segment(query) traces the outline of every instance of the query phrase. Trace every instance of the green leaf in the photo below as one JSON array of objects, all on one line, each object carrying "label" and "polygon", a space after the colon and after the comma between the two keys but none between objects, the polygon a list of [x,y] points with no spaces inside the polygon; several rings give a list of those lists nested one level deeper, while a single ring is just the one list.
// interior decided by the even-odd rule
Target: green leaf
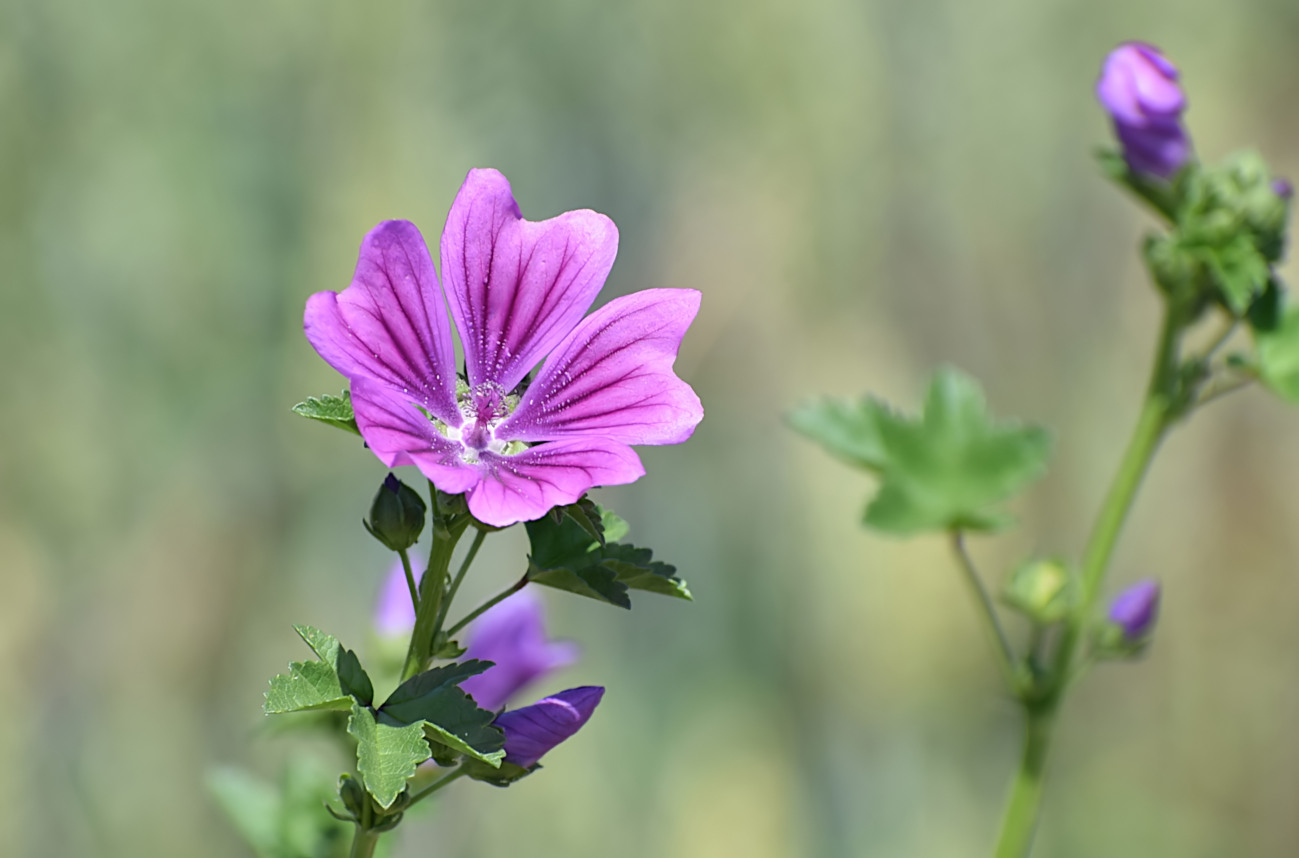
[{"label": "green leaf", "polygon": [[357,656],[350,650],[345,650],[339,655],[337,670],[342,690],[362,704],[368,706],[373,702],[373,687],[370,679],[362,667]]},{"label": "green leaf", "polygon": [[617,581],[630,588],[691,600],[692,596],[684,581],[675,576],[675,566],[652,560],[652,550],[623,544],[613,543],[603,548],[601,566],[615,571]]},{"label": "green leaf", "polygon": [[1253,330],[1257,351],[1257,371],[1260,379],[1270,390],[1288,402],[1299,403],[1299,306],[1292,306],[1283,310],[1270,328]]},{"label": "green leaf", "polygon": [[461,682],[488,669],[493,663],[476,660],[431,669],[408,680],[398,687],[379,710],[379,719],[397,724],[412,724],[423,723],[435,741],[494,767],[503,759],[504,732],[492,725],[496,714],[479,708],[470,696],[457,686]]},{"label": "green leaf", "polygon": [[569,505],[552,509],[550,513],[556,522],[561,522],[564,516],[568,516],[577,524],[591,537],[602,544],[606,541],[600,508],[587,497],[583,496],[576,503]]},{"label": "green leaf", "polygon": [[263,707],[266,714],[278,714],[319,709],[348,709],[353,699],[342,690],[337,673],[332,666],[319,661],[308,662],[295,662],[290,665],[290,673],[278,675],[272,679]]},{"label": "green leaf", "polygon": [[275,714],[322,709],[348,710],[354,695],[368,706],[373,693],[369,679],[353,652],[343,649],[336,638],[310,626],[295,624],[294,629],[321,660],[312,662],[294,662],[290,664],[290,672],[272,678],[263,708],[266,714]]},{"label": "green leaf", "polygon": [[877,473],[885,466],[887,458],[879,428],[881,414],[887,415],[887,407],[875,399],[868,397],[856,401],[844,399],[827,398],[801,406],[788,415],[788,422],[792,428],[815,441],[832,454],[852,464]]},{"label": "green leaf", "polygon": [[548,569],[529,569],[529,580],[535,583],[605,602],[627,609],[631,607],[627,585],[619,581],[616,571],[601,565],[583,565],[578,568],[559,567]]},{"label": "green leaf", "polygon": [[463,765],[470,778],[500,787],[506,787],[542,768],[541,764],[535,764],[527,769],[512,763],[502,762],[498,768],[494,768],[475,761],[468,761]]},{"label": "green leaf", "polygon": [[651,550],[611,541],[626,534],[627,524],[614,514],[599,509],[603,535],[607,541],[603,544],[571,516],[566,515],[559,519],[549,516],[525,524],[532,547],[528,575],[529,581],[630,609],[631,605],[628,589],[636,589],[668,595],[689,600],[691,596],[685,582],[675,576],[675,567],[653,560]]},{"label": "green leaf", "polygon": [[399,725],[378,722],[372,710],[354,701],[347,731],[357,740],[358,771],[369,793],[383,809],[389,808],[405,788],[407,782],[415,773],[416,767],[430,757],[430,749],[425,738],[422,723]]},{"label": "green leaf", "polygon": [[1244,314],[1256,297],[1263,293],[1269,280],[1270,270],[1268,263],[1249,235],[1238,232],[1229,242],[1202,251],[1204,261],[1211,274],[1225,305],[1237,316]]},{"label": "green leaf", "polygon": [[310,397],[305,401],[293,406],[292,411],[297,414],[360,435],[354,416],[349,391],[344,390],[340,396],[324,395],[317,397]]},{"label": "green leaf", "polygon": [[981,389],[975,381],[952,368],[939,370],[930,385],[921,417],[912,419],[881,408],[874,412],[884,455],[879,491],[866,510],[865,523],[888,534],[905,535],[928,530],[994,530],[1007,524],[1009,517],[995,506],[1043,473],[1051,444],[1048,433],[1038,427],[994,420],[988,412]]}]

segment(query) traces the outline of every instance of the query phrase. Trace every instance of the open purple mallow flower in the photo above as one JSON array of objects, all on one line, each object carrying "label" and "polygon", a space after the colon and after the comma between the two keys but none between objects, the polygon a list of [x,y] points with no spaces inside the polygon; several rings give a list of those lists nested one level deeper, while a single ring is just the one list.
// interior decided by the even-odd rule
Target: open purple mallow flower
[{"label": "open purple mallow flower", "polygon": [[[374,615],[374,629],[382,637],[393,637],[401,635],[409,635],[414,628],[416,620],[415,609],[401,561],[397,558],[391,566],[382,584],[376,604]],[[414,578],[417,586],[421,581],[424,567],[419,558],[412,556]]]},{"label": "open purple mallow flower", "polygon": [[588,721],[604,694],[604,687],[586,686],[567,690],[541,700],[534,704],[506,712],[497,717],[494,723],[505,732],[505,761],[526,768],[533,766],[548,752],[574,734]]},{"label": "open purple mallow flower", "polygon": [[1160,584],[1156,581],[1147,579],[1138,582],[1121,591],[1112,601],[1108,614],[1108,619],[1122,630],[1124,638],[1129,641],[1138,641],[1147,636],[1152,630],[1157,617],[1160,597]]},{"label": "open purple mallow flower", "polygon": [[578,659],[579,650],[576,644],[564,641],[551,641],[546,638],[543,609],[540,597],[526,589],[504,600],[486,612],[470,627],[469,644],[463,658],[494,662],[493,667],[462,682],[459,686],[472,696],[480,708],[494,711],[505,705],[509,698],[528,684],[554,671],[572,664]]},{"label": "open purple mallow flower", "polygon": [[1118,46],[1106,58],[1096,88],[1097,97],[1111,117],[1127,163],[1134,172],[1149,174],[1167,179],[1175,175],[1191,158],[1191,142],[1181,123],[1181,115],[1186,106],[1185,96],[1178,83],[1179,71],[1157,48],[1140,42],[1128,42]]},{"label": "open purple mallow flower", "polygon": [[[356,423],[367,444],[388,467],[412,463],[443,492],[466,495],[470,513],[495,527],[538,518],[554,506],[572,503],[593,486],[631,483],[645,472],[631,444],[676,444],[688,439],[704,414],[698,396],[672,370],[681,341],[698,310],[700,293],[686,289],[652,289],[617,298],[583,319],[611,269],[617,250],[617,229],[607,217],[589,210],[571,211],[541,222],[523,220],[505,177],[493,170],[472,169],[452,205],[441,241],[442,285],[420,232],[408,221],[386,221],[366,235],[352,282],[342,293],[320,292],[308,299],[304,320],[305,336],[327,362],[350,380]],[[466,378],[458,378],[447,303],[462,345]],[[545,361],[530,383],[524,380],[544,357]]]}]

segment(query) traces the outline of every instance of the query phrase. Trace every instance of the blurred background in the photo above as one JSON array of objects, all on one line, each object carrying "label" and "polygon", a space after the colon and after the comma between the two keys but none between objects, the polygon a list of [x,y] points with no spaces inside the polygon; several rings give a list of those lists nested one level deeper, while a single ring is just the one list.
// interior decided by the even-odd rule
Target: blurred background
[{"label": "blurred background", "polygon": [[[351,437],[291,415],[293,403],[343,386],[301,336],[301,308],[310,292],[347,286],[361,236],[381,218],[411,218],[433,242],[469,167],[502,169],[530,219],[590,206],[621,227],[621,255],[600,301],[646,286],[696,286],[706,297],[677,366],[703,398],[708,415],[690,444],[642,450],[649,475],[634,486],[597,493],[692,584],[694,605],[642,595],[631,612],[547,591],[554,633],[585,644],[584,660],[535,691],[603,683],[606,702],[581,736],[548,756],[545,772],[506,791],[471,783],[401,830],[396,856],[934,856],[986,856],[1018,751],[1018,726],[943,540],[887,541],[858,526],[872,483],[786,430],[781,413],[811,394],[875,392],[914,409],[931,368],[948,361],[982,379],[995,410],[1055,427],[1054,470],[1015,506],[1024,527],[973,547],[993,578],[1034,550],[1076,555],[1134,417],[1159,310],[1133,252],[1149,220],[1100,178],[1089,153],[1109,132],[1090,90],[1105,52],[1125,38],[1154,41],[1182,68],[1191,106],[1186,118],[1203,159],[1255,144],[1281,174],[1299,178],[1299,7],[1287,0],[631,0],[453,0],[449,2],[0,0],[0,635],[0,824],[7,854],[30,856],[247,856],[203,784],[213,765],[238,765],[275,779],[293,745],[267,735],[260,705],[267,678],[307,653],[289,626],[310,622],[366,650],[370,607],[390,557],[359,525],[385,469]],[[1167,588],[1158,639],[1144,662],[1095,670],[1061,721],[1038,856],[1292,856],[1298,836],[1299,604],[1299,414],[1253,390],[1207,410],[1171,436],[1116,556],[1110,589],[1154,574]],[[513,532],[490,539],[464,592],[484,596],[518,576],[526,544]]]}]

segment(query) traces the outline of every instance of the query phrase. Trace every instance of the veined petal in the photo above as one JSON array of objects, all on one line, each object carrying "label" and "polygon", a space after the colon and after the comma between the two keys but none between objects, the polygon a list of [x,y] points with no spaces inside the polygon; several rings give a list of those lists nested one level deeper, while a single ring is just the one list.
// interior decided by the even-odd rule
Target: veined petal
[{"label": "veined petal", "polygon": [[509,391],[577,324],[601,288],[613,264],[617,248],[618,232],[611,219],[590,210],[572,211],[541,222],[523,220],[506,178],[494,169],[472,169],[451,208],[441,241],[442,271],[452,315],[460,335],[470,386],[492,381]]},{"label": "veined petal", "polygon": [[596,686],[585,686],[564,691],[531,705],[503,713],[493,722],[505,732],[506,761],[527,768],[532,766],[548,752],[579,731],[588,721],[603,697],[605,688]]},{"label": "veined petal", "polygon": [[470,512],[483,523],[500,527],[538,518],[554,507],[575,502],[581,495],[594,486],[627,484],[644,475],[644,468],[634,450],[619,442],[598,437],[551,442],[534,446],[518,454],[506,456],[485,452],[481,454],[486,470],[481,481],[470,491],[467,502]]},{"label": "veined petal", "polygon": [[410,397],[387,385],[364,377],[352,380],[351,391],[354,413],[361,435],[377,457],[389,467],[412,463],[442,491],[453,494],[464,493],[479,480],[480,467],[464,462],[461,456],[464,447],[440,434],[429,419],[420,412]]},{"label": "veined petal", "polygon": [[455,397],[456,378],[453,343],[441,289],[426,246],[416,226],[406,221],[385,221],[369,232],[363,242],[352,283],[341,294],[329,291],[314,294],[307,301],[303,325],[308,340],[325,361],[351,380],[369,376],[406,391],[432,414],[456,426],[461,420]]},{"label": "veined petal", "polygon": [[700,292],[688,289],[652,289],[617,298],[586,318],[557,348],[524,393],[518,409],[497,429],[497,438],[536,441],[600,435],[629,444],[673,444],[688,439],[703,416],[702,404],[690,386],[673,374],[673,365],[682,339],[699,308]]}]

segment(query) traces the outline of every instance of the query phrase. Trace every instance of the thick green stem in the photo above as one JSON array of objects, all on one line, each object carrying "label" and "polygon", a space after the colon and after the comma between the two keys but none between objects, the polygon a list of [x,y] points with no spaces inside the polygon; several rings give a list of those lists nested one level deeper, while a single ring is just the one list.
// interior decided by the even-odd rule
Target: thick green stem
[{"label": "thick green stem", "polygon": [[1115,546],[1143,479],[1165,433],[1185,405],[1181,388],[1179,347],[1187,320],[1171,302],[1167,308],[1143,408],[1094,526],[1083,555],[1080,572],[1081,585],[1079,602],[1066,622],[1045,689],[1024,700],[1027,720],[1024,750],[1005,813],[995,858],[1024,858],[1029,854],[1036,828],[1055,714],[1075,672],[1075,663],[1080,645],[1085,639]]},{"label": "thick green stem", "polygon": [[350,858],[371,858],[375,851],[381,834],[371,829],[364,829],[357,825],[350,853]]},{"label": "thick green stem", "polygon": [[362,810],[362,817],[357,823],[349,858],[369,858],[373,855],[381,833],[373,830],[372,808],[367,797]]},{"label": "thick green stem", "polygon": [[1024,741],[1019,768],[1012,786],[994,856],[998,858],[1025,858],[1030,852],[1039,814],[1054,716],[1050,710],[1028,710]]},{"label": "thick green stem", "polygon": [[432,653],[432,646],[437,634],[450,564],[456,544],[469,524],[468,516],[459,516],[449,519],[440,519],[436,506],[436,490],[430,485],[433,502],[432,529],[432,541],[428,566],[421,582],[415,624],[402,677],[404,681],[423,671]]}]

